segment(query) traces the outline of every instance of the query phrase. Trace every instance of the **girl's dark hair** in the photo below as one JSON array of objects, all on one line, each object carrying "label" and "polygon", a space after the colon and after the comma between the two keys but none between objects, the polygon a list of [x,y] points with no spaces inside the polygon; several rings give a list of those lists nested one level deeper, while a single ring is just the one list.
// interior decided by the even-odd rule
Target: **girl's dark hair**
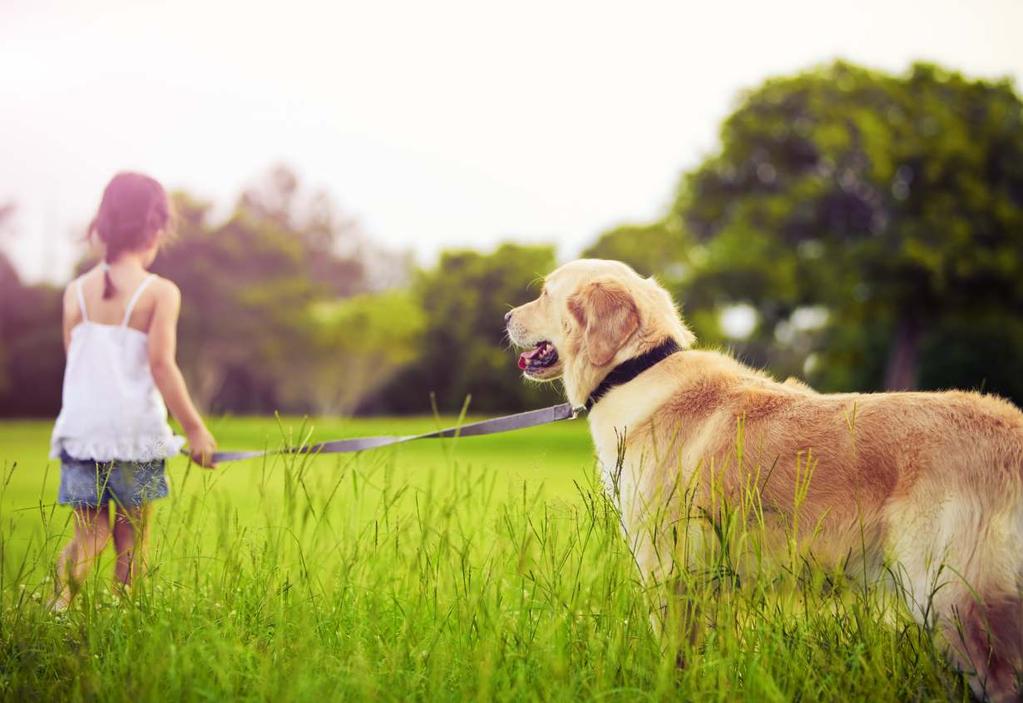
[{"label": "girl's dark hair", "polygon": [[[105,247],[104,264],[114,263],[122,252],[143,250],[151,246],[161,230],[166,229],[171,220],[170,205],[164,189],[158,181],[141,173],[124,172],[116,174],[106,187],[97,213],[88,229],[87,238],[96,236]],[[114,296],[115,290],[108,270],[104,270],[104,284],[103,299]]]}]

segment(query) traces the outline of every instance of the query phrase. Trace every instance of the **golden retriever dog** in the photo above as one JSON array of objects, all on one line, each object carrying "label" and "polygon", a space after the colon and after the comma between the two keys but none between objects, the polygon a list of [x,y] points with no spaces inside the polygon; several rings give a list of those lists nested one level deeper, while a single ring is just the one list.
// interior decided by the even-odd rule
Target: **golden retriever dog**
[{"label": "golden retriever dog", "polygon": [[[1023,413],[1005,401],[971,392],[822,394],[799,382],[779,382],[717,351],[691,349],[694,339],[669,294],[652,278],[643,278],[621,262],[583,259],[566,264],[547,276],[540,297],[506,314],[508,337],[524,351],[518,361],[526,377],[540,382],[561,378],[572,406],[589,406],[588,421],[605,484],[613,493],[627,539],[645,580],[665,584],[699,552],[702,531],[690,515],[715,509],[709,475],[715,475],[724,494],[737,498],[752,485],[769,533],[773,523],[796,525],[815,562],[838,570],[855,554],[890,565],[887,573],[900,573],[902,591],[915,618],[939,632],[955,664],[968,674],[975,694],[993,700],[1017,700],[1017,676],[1023,661]],[[779,534],[765,543],[786,549],[792,534]],[[671,531],[686,535],[686,555],[680,555]],[[687,496],[697,511],[682,508],[683,496]]]}]

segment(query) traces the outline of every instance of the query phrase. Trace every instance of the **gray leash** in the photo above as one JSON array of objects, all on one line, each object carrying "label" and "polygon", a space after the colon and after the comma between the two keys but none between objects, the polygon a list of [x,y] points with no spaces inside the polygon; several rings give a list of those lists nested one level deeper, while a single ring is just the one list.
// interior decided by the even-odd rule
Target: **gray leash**
[{"label": "gray leash", "polygon": [[356,452],[418,440],[489,435],[538,426],[577,417],[580,412],[586,412],[581,408],[573,408],[570,403],[562,403],[554,406],[495,418],[467,424],[459,427],[448,428],[418,435],[361,437],[335,440],[287,449],[262,451],[234,451],[214,452],[213,462],[226,462],[282,454],[323,454]]}]

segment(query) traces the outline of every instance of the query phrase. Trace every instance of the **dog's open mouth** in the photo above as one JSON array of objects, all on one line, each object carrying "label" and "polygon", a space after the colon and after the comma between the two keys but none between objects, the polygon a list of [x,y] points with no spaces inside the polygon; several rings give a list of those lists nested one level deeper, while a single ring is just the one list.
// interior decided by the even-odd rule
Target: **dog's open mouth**
[{"label": "dog's open mouth", "polygon": [[538,343],[531,349],[520,354],[518,361],[518,367],[526,373],[530,374],[543,371],[555,365],[558,361],[558,357],[557,350],[551,342],[545,340]]}]

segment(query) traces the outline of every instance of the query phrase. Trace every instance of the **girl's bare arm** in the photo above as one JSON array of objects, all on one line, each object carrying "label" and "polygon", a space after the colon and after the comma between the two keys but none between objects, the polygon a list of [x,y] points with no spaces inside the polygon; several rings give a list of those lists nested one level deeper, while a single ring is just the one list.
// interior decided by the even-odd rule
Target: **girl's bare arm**
[{"label": "girl's bare arm", "polygon": [[161,278],[156,289],[157,300],[148,332],[148,348],[149,362],[155,383],[160,391],[169,410],[182,426],[187,436],[192,457],[197,463],[209,468],[215,467],[211,457],[216,447],[215,439],[208,431],[189,394],[182,374],[176,362],[176,333],[181,301],[180,290],[171,282]]}]

